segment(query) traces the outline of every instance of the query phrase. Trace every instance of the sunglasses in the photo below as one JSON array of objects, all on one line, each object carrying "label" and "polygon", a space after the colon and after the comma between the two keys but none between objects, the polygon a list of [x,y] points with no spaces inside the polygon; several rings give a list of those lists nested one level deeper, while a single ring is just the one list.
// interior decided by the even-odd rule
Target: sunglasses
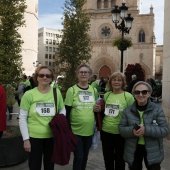
[{"label": "sunglasses", "polygon": [[140,91],[139,90],[135,90],[134,93],[136,95],[140,95],[141,92],[142,95],[146,95],[149,91],[148,90],[144,90]]},{"label": "sunglasses", "polygon": [[45,77],[48,78],[52,78],[52,75],[50,74],[38,74],[38,77],[41,78]]},{"label": "sunglasses", "polygon": [[88,74],[90,72],[88,71],[79,71],[78,73],[82,75],[84,74]]}]

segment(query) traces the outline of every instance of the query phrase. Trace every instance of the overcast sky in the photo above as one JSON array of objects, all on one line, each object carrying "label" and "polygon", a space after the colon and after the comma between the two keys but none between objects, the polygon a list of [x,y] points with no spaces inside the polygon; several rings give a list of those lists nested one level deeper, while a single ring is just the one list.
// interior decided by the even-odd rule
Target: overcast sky
[{"label": "overcast sky", "polygon": [[[39,28],[44,27],[59,29],[62,29],[62,25],[61,24],[62,20],[61,20],[63,12],[63,10],[64,9],[60,8],[64,6],[64,1],[66,0],[39,0]],[[150,11],[150,6],[152,5],[154,9],[155,19],[155,29],[156,41],[158,45],[162,45],[163,43],[163,31],[164,13],[164,0],[141,0],[141,13],[144,14],[149,13]]]}]

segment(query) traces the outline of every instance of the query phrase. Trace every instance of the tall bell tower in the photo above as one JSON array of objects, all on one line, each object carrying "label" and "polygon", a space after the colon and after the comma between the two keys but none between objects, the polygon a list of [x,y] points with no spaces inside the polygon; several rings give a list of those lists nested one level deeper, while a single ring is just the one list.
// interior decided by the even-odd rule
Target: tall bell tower
[{"label": "tall bell tower", "polygon": [[19,33],[20,33],[22,38],[24,42],[22,48],[22,60],[23,64],[22,67],[24,68],[24,72],[27,76],[32,75],[35,69],[33,65],[33,62],[37,61],[38,47],[38,0],[26,0],[27,9],[26,10],[24,16],[25,14],[25,26],[24,26],[19,29]]}]

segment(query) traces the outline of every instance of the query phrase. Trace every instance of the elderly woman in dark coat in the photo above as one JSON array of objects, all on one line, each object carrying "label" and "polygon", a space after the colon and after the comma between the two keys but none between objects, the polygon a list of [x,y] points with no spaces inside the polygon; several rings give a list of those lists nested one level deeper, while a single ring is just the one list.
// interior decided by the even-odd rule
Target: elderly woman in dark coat
[{"label": "elderly woman in dark coat", "polygon": [[166,137],[169,131],[167,122],[163,111],[160,105],[154,104],[156,103],[151,102],[149,98],[152,93],[152,87],[147,83],[142,81],[138,81],[134,86],[132,90],[132,94],[133,94],[136,100],[132,105],[124,109],[122,118],[119,127],[120,134],[126,139],[125,144],[124,155],[124,159],[130,166],[130,170],[142,170],[142,163],[144,158],[145,165],[148,170],[159,170],[161,169],[160,165],[164,158],[163,142],[163,138]]}]

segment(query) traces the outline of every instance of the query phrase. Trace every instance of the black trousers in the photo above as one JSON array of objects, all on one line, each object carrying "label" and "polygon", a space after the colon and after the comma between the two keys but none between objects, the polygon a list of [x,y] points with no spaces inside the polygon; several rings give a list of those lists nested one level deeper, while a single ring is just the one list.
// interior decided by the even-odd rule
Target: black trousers
[{"label": "black trousers", "polygon": [[102,131],[101,132],[101,137],[103,153],[105,165],[106,170],[125,170],[125,163],[123,159],[124,147],[124,138],[122,138],[120,134],[113,134]]},{"label": "black trousers", "polygon": [[53,147],[54,143],[53,138],[46,138],[42,139],[36,138],[30,138],[31,146],[31,152],[29,154],[29,161],[28,159],[29,169],[32,170],[41,170],[42,160],[43,159],[44,170],[54,170],[54,165],[51,161],[52,154],[53,150]]},{"label": "black trousers", "polygon": [[131,167],[130,166],[130,170],[141,170],[143,169],[142,165],[143,159],[145,164],[145,165],[147,169],[148,170],[159,170],[161,169],[160,164],[161,163],[150,165],[150,166],[148,165],[147,156],[147,152],[145,148],[145,145],[140,145],[138,144],[135,152],[134,161]]},{"label": "black trousers", "polygon": [[79,141],[74,152],[73,168],[73,170],[85,170],[86,168],[86,166],[88,158],[89,151],[92,144],[92,136],[78,136],[77,134],[77,136],[79,139]]}]

